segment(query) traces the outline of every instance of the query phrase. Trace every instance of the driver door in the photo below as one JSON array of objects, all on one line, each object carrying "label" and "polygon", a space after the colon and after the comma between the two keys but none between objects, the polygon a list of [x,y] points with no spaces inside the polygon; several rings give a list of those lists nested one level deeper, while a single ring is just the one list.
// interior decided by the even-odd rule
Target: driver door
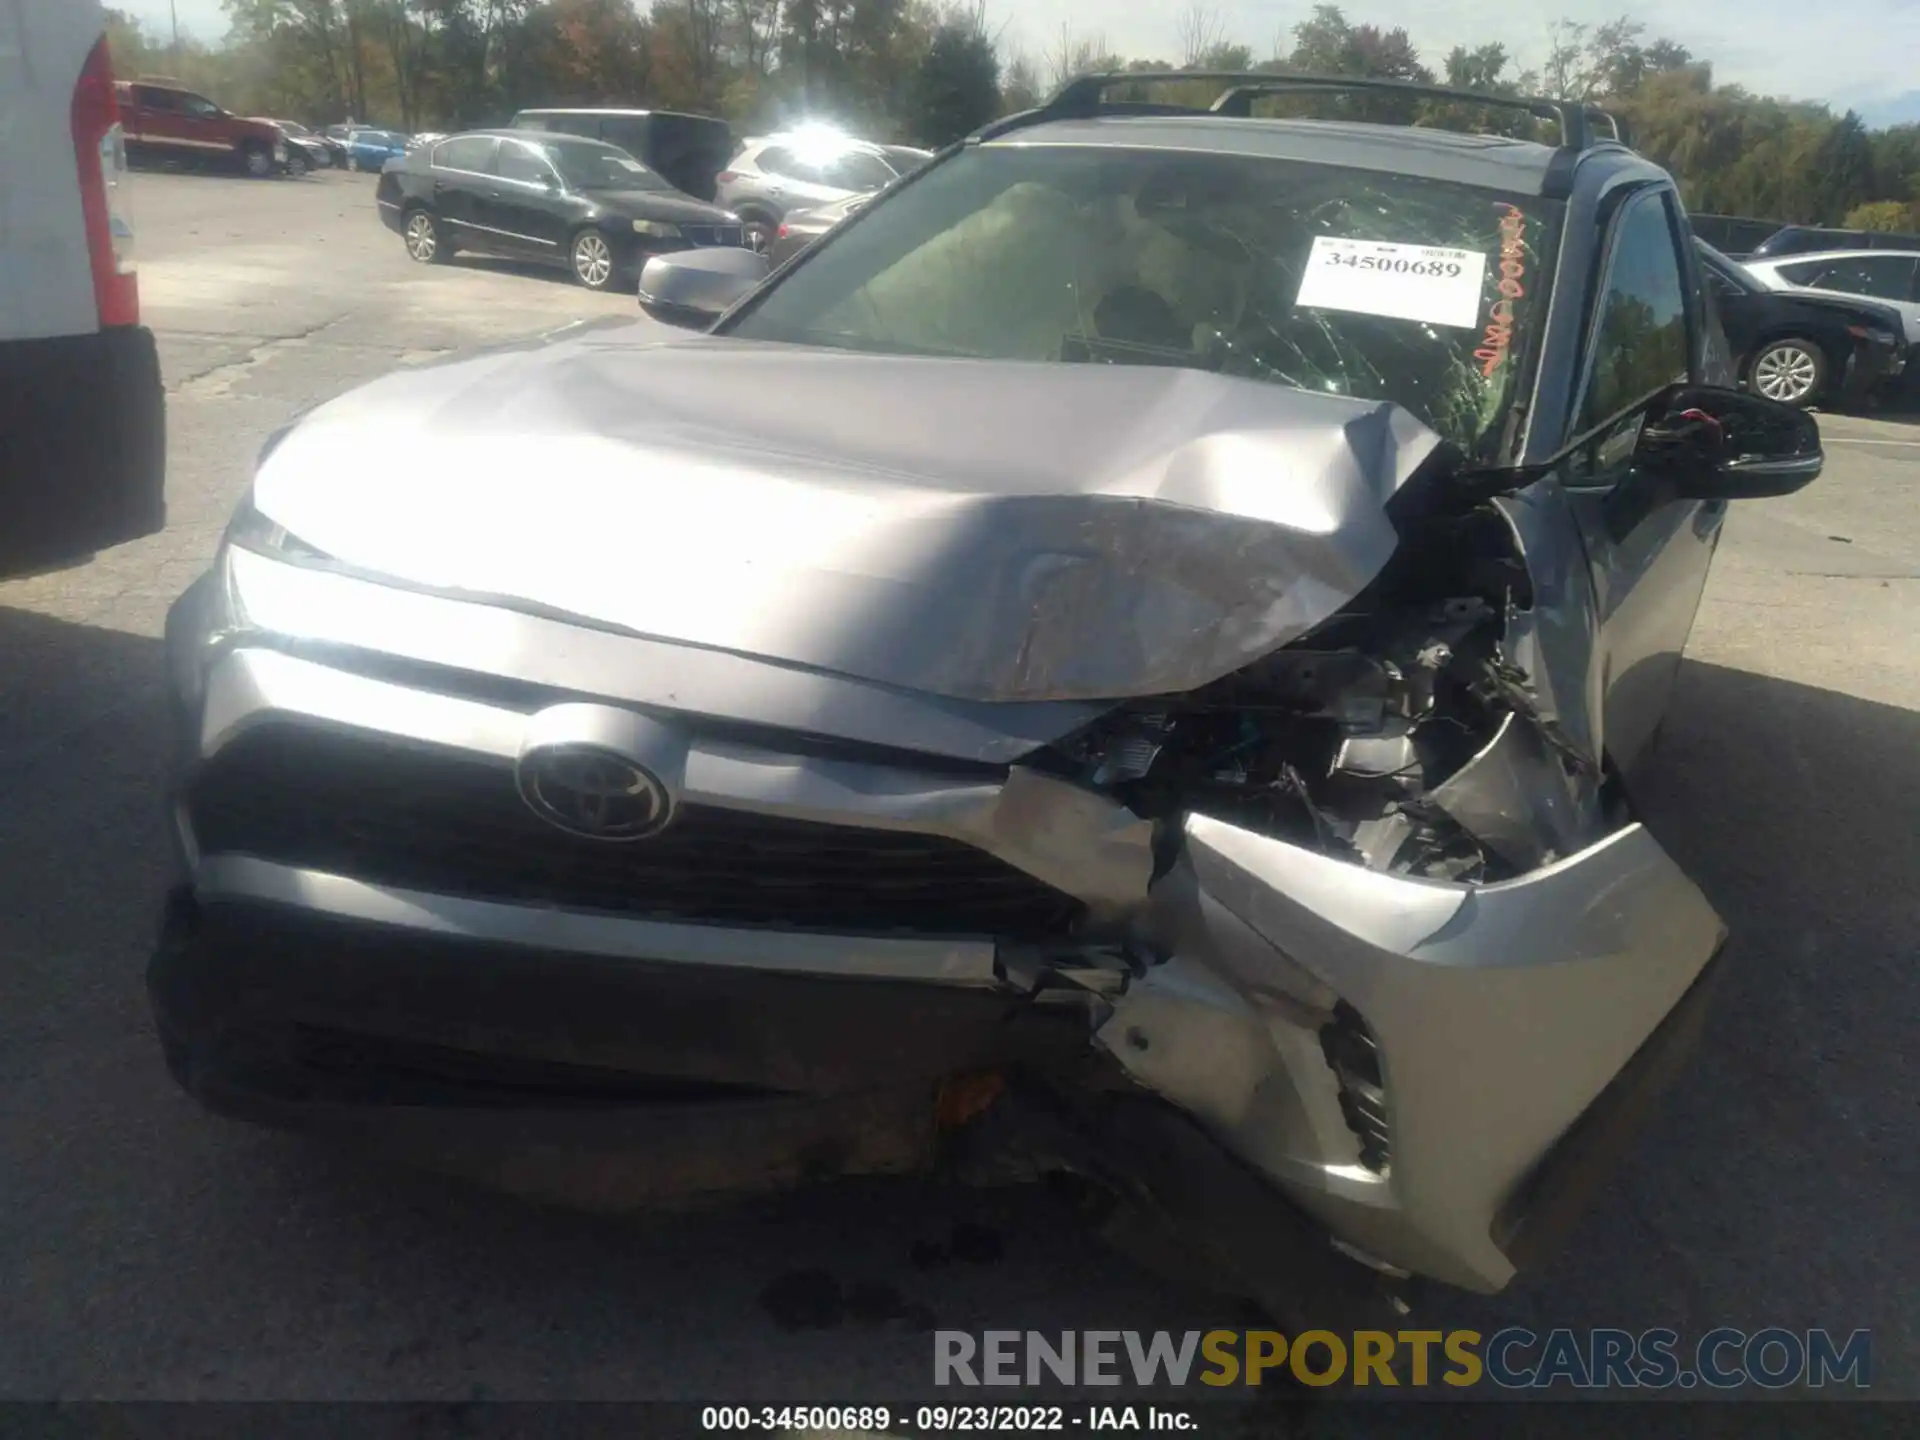
[{"label": "driver door", "polygon": [[566,255],[571,203],[553,167],[539,151],[519,141],[504,138],[500,144],[493,163],[495,182],[484,194],[480,205],[482,222],[496,231],[495,242],[508,253],[547,260]]},{"label": "driver door", "polygon": [[1584,370],[1569,438],[1592,431],[1592,438],[1571,460],[1565,478],[1586,547],[1601,624],[1598,661],[1604,686],[1603,735],[1605,749],[1621,772],[1631,774],[1647,756],[1666,709],[1724,520],[1726,503],[1667,500],[1647,485],[1631,464],[1647,398],[1675,381],[1712,382],[1707,321],[1688,260],[1690,243],[1671,191],[1655,186],[1630,193],[1614,210],[1600,275]]}]

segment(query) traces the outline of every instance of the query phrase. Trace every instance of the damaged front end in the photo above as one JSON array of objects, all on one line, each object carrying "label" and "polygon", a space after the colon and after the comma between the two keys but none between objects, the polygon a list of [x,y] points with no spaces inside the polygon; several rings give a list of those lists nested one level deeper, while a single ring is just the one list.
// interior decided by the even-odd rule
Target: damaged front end
[{"label": "damaged front end", "polygon": [[[1548,1173],[1572,1165],[1570,1131],[1593,1132],[1601,1112],[1624,1108],[1615,1078],[1681,1041],[1685,1026],[1662,1026],[1718,950],[1725,932],[1712,908],[1638,823],[1590,742],[1597,718],[1578,705],[1563,714],[1534,674],[1548,670],[1517,509],[1494,500],[1411,524],[1401,551],[1365,592],[1298,642],[1191,693],[1130,702],[1051,750],[1048,761],[1157,824],[1155,876],[1135,931],[1144,964],[1109,992],[1112,1008],[1095,1038],[1128,1077],[1193,1116],[1210,1136],[1325,1229],[1339,1250],[1385,1274],[1420,1274],[1481,1291],[1499,1290],[1540,1241],[1549,1189],[1559,1210],[1573,1203]],[[1185,1218],[1205,1231],[1232,1219],[1201,1220],[1213,1202],[1189,1182]]]},{"label": "damaged front end", "polygon": [[[1438,436],[1395,407],[1174,370],[1007,367],[705,345],[667,353],[579,341],[388,381],[304,421],[269,457],[215,567],[170,614],[167,641],[182,743],[175,818],[183,862],[149,980],[174,1073],[210,1106],[270,1122],[325,1126],[558,1199],[584,1188],[606,1204],[784,1186],[820,1174],[924,1169],[955,1135],[987,1144],[1028,1096],[1045,1102],[1012,1158],[1090,1174],[1269,1285],[1335,1259],[1491,1291],[1506,1284],[1600,1147],[1591,1138],[1721,943],[1719,918],[1631,815],[1603,757],[1590,583],[1555,485],[1465,486]],[[533,805],[545,782],[579,791],[583,752],[672,820],[614,842],[588,831],[601,810]],[[925,425],[846,429],[836,398],[869,383]],[[523,479],[564,441],[589,460],[530,512]],[[379,432],[400,455],[434,444],[434,467],[352,466]],[[665,547],[636,564],[633,535],[718,535],[725,543]],[[745,378],[765,398],[746,437],[734,397]]]}]

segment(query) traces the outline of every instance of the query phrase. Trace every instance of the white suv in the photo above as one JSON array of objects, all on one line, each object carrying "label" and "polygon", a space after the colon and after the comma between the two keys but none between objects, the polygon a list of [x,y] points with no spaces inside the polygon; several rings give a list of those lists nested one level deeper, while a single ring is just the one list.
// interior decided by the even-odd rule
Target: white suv
[{"label": "white suv", "polygon": [[164,525],[164,395],[153,336],[141,324],[126,207],[125,152],[99,0],[23,0],[0,8],[0,576],[71,562],[113,544],[153,533]]},{"label": "white suv", "polygon": [[892,183],[901,173],[882,147],[826,133],[796,132],[748,139],[716,181],[715,203],[739,215],[753,249],[764,251],[788,212],[808,210],[880,189]]}]

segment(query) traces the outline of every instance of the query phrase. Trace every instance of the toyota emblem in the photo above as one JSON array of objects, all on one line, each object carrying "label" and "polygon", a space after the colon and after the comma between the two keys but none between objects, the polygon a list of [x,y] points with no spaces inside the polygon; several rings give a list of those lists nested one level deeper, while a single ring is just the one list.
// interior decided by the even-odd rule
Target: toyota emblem
[{"label": "toyota emblem", "polygon": [[672,799],[658,777],[622,755],[588,744],[559,744],[532,750],[522,757],[518,769],[518,786],[525,803],[545,821],[566,832],[589,839],[613,841],[636,840],[659,832],[672,818]]}]

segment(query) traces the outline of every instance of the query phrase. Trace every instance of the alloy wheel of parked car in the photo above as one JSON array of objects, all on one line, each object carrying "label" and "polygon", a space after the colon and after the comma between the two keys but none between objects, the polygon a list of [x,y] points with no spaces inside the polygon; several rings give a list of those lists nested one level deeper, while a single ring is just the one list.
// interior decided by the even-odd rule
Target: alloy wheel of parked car
[{"label": "alloy wheel of parked car", "polygon": [[756,252],[765,253],[771,244],[777,228],[774,223],[757,217],[743,218],[743,234],[748,248]]},{"label": "alloy wheel of parked car", "polygon": [[246,172],[251,178],[268,178],[274,173],[274,159],[271,151],[261,144],[249,144],[243,154],[243,161]]},{"label": "alloy wheel of parked car", "polygon": [[300,178],[307,174],[310,167],[304,155],[298,151],[290,150],[287,163],[287,174],[293,178]]},{"label": "alloy wheel of parked car", "polygon": [[435,217],[428,211],[417,209],[409,214],[405,222],[403,238],[410,257],[420,263],[437,263],[446,257]]},{"label": "alloy wheel of parked car", "polygon": [[573,274],[581,285],[592,290],[604,290],[611,284],[615,267],[612,252],[604,235],[599,230],[587,229],[575,237],[571,252]]},{"label": "alloy wheel of parked car", "polygon": [[1766,398],[1794,405],[1807,405],[1819,396],[1825,377],[1825,361],[1817,348],[1805,341],[1790,339],[1772,342],[1756,356],[1751,367],[1751,387]]}]

